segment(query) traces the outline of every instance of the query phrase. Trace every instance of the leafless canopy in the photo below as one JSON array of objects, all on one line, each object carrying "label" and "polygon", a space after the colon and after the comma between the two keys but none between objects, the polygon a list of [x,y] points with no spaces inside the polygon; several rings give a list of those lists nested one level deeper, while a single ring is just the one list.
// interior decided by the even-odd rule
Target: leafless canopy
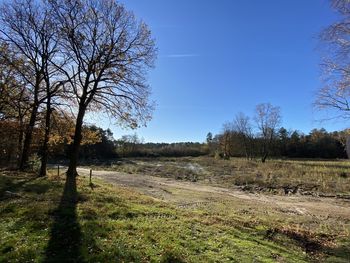
[{"label": "leafless canopy", "polygon": [[145,81],[146,69],[153,66],[156,50],[150,31],[144,23],[137,21],[132,13],[127,11],[123,6],[112,0],[92,0],[84,1],[78,0],[68,1],[51,0],[50,3],[57,12],[56,19],[61,26],[60,47],[62,51],[62,60],[67,61],[66,65],[59,68],[69,83],[66,87],[78,104],[81,110],[103,111],[110,116],[127,124],[132,127],[136,127],[140,122],[145,123],[150,117],[152,108],[149,102],[150,91]]},{"label": "leafless canopy", "polygon": [[255,120],[258,128],[264,138],[272,138],[275,134],[277,129],[281,122],[280,108],[274,106],[269,103],[264,103],[256,106],[256,111]]},{"label": "leafless canopy", "polygon": [[239,112],[235,117],[233,123],[235,130],[236,130],[240,133],[246,137],[250,138],[253,137],[253,132],[249,117],[244,114],[245,113]]},{"label": "leafless canopy", "polygon": [[331,25],[322,32],[320,36],[321,41],[323,44],[325,55],[322,62],[321,67],[323,75],[324,85],[318,92],[315,103],[316,106],[321,109],[332,109],[338,112],[337,117],[350,118],[350,45],[350,2],[347,0],[333,0],[332,5],[342,16],[341,20]]},{"label": "leafless canopy", "polygon": [[277,129],[281,122],[280,108],[274,106],[269,103],[264,103],[256,106],[255,118],[254,118],[258,128],[259,129],[262,142],[261,152],[262,156],[262,162],[266,162],[265,161],[269,153],[270,147],[276,135]]},{"label": "leafless canopy", "polygon": [[234,128],[238,133],[240,136],[243,143],[244,148],[246,156],[247,159],[251,159],[253,155],[253,139],[254,135],[253,134],[253,130],[249,117],[244,114],[244,113],[241,112],[237,114],[236,115],[233,122]]},{"label": "leafless canopy", "polygon": [[[7,53],[2,52],[0,55],[12,68],[17,70],[17,73],[27,82],[27,89],[31,91],[38,102],[45,100],[45,92],[41,94],[41,90],[46,86],[40,84],[48,78],[48,75],[53,73],[54,69],[50,65],[50,61],[53,60],[57,52],[57,45],[56,26],[52,18],[52,11],[42,1],[20,0],[13,1],[4,1],[1,6],[0,10],[1,14],[0,18],[2,24],[0,28],[0,39],[2,43],[7,44],[12,56]],[[15,62],[21,60],[24,65]]]}]

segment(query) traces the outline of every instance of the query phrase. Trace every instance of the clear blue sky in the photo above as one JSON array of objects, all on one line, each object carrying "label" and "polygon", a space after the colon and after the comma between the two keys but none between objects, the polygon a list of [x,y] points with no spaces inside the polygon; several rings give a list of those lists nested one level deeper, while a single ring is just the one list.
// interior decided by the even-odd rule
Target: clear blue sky
[{"label": "clear blue sky", "polygon": [[[312,106],[316,91],[321,86],[319,65],[320,53],[317,49],[319,31],[336,20],[336,14],[330,7],[328,0],[220,0],[216,1],[200,0],[122,0],[128,10],[132,10],[137,17],[145,21],[151,29],[156,40],[159,51],[156,67],[149,73],[149,82],[153,91],[152,99],[156,101],[157,105],[153,118],[148,127],[136,130],[137,134],[146,141],[161,142],[192,141],[204,141],[208,132],[219,133],[224,122],[232,120],[235,114],[241,111],[251,116],[254,112],[255,105],[266,101],[281,107],[284,127],[308,132],[315,127],[324,127],[328,130],[348,128],[345,122],[318,122],[326,116],[314,110]],[[102,126],[113,131],[116,138],[136,131],[122,130],[105,120]]]}]

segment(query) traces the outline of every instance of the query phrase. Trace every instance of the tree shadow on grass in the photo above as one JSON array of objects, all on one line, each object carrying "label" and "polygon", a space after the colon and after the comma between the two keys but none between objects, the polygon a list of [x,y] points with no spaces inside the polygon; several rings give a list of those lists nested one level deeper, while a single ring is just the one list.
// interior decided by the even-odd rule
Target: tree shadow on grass
[{"label": "tree shadow on grass", "polygon": [[64,188],[63,194],[58,207],[53,212],[54,221],[51,228],[50,239],[46,251],[46,256],[44,262],[85,262],[81,252],[82,235],[80,225],[77,218],[76,206],[78,201],[76,181],[76,178],[72,177],[67,177]]},{"label": "tree shadow on grass", "polygon": [[31,175],[23,177],[13,176],[2,176],[0,173],[0,200],[4,200],[14,198],[20,198],[25,193],[34,193],[39,195],[45,193],[49,190],[53,188],[52,184],[45,180],[41,180],[36,177]]}]

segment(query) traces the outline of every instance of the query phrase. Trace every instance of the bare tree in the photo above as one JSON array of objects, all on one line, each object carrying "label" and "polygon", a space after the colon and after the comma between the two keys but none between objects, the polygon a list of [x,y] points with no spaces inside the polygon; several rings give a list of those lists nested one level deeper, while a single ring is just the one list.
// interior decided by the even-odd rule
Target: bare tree
[{"label": "bare tree", "polygon": [[[17,153],[18,161],[20,161],[20,156],[22,151],[23,143],[23,138],[27,116],[30,109],[30,96],[26,88],[26,82],[21,76],[17,74],[16,68],[25,66],[22,59],[10,60],[17,66],[15,67],[8,64],[6,59],[2,56],[0,56],[0,120],[15,120],[18,125],[18,132]],[[9,48],[5,46],[0,46],[0,53],[6,53],[8,57],[14,57]]]},{"label": "bare tree", "polygon": [[252,159],[253,155],[253,138],[254,140],[253,130],[249,117],[244,114],[245,113],[239,112],[235,117],[233,123],[234,129],[237,131],[241,138],[244,148],[245,153],[247,160]]},{"label": "bare tree", "polygon": [[280,108],[273,106],[269,103],[264,103],[256,106],[256,110],[254,119],[260,132],[261,140],[261,162],[265,162],[270,152],[273,141],[276,135],[276,132],[281,122]]},{"label": "bare tree", "polygon": [[222,129],[222,133],[219,140],[222,151],[223,157],[225,159],[229,159],[231,156],[231,152],[232,136],[232,132],[233,128],[232,123],[228,122],[226,122],[225,124],[224,122]]},{"label": "bare tree", "polygon": [[129,135],[123,135],[117,142],[119,147],[121,151],[122,156],[127,157],[125,156],[130,156],[137,153],[139,147],[142,142],[142,141],[138,136],[136,133],[135,134]]},{"label": "bare tree", "polygon": [[[23,62],[25,66],[13,63],[19,59],[15,57],[10,57],[5,53],[1,53],[2,57],[7,60],[7,63],[17,70],[17,74],[25,80],[27,89],[31,99],[31,106],[29,122],[26,129],[20,164],[20,169],[25,169],[28,160],[33,131],[36,122],[39,109],[41,104],[46,101],[47,108],[46,121],[45,143],[48,139],[49,131],[51,98],[53,94],[52,87],[49,79],[52,73],[50,70],[50,63],[57,51],[57,41],[55,28],[55,24],[52,20],[52,14],[45,1],[18,0],[3,2],[0,8],[0,19],[1,23],[0,30],[0,38],[1,42],[6,44],[18,57],[24,57]],[[46,174],[47,147],[44,142],[44,165],[41,174]]]},{"label": "bare tree", "polygon": [[86,1],[78,0],[69,1],[61,0],[50,0],[51,6],[55,9],[57,22],[61,27],[60,47],[62,51],[62,56],[69,62],[63,67],[58,67],[60,71],[65,77],[68,83],[66,87],[72,93],[72,97],[77,104],[77,113],[74,138],[70,151],[71,155],[67,176],[74,176],[78,174],[76,170],[80,146],[82,139],[82,129],[85,113],[89,111],[102,111],[121,122],[133,127],[146,123],[151,116],[152,106],[149,102],[150,89],[146,83],[145,78],[147,69],[153,65],[156,53],[154,41],[151,36],[151,32],[145,24],[137,21],[132,13],[127,11],[124,7],[113,0],[90,0]]},{"label": "bare tree", "polygon": [[325,54],[321,65],[324,81],[324,86],[318,91],[315,103],[315,106],[321,109],[328,109],[335,110],[337,113],[335,117],[350,118],[350,39],[350,2],[347,0],[331,0],[332,6],[341,16],[342,18],[321,32],[320,38]]},{"label": "bare tree", "polygon": [[64,93],[62,93],[64,84],[66,83],[57,67],[62,67],[65,65],[66,61],[62,59],[59,53],[59,43],[58,26],[56,22],[53,18],[55,11],[52,7],[43,1],[40,12],[41,16],[36,18],[41,22],[37,28],[37,32],[40,36],[41,45],[43,49],[40,54],[43,58],[42,70],[43,76],[43,88],[45,108],[45,129],[43,143],[41,150],[41,164],[39,176],[46,176],[46,172],[48,159],[49,143],[51,128],[51,123],[52,113],[55,108],[59,108],[62,104],[60,99],[65,99]]}]

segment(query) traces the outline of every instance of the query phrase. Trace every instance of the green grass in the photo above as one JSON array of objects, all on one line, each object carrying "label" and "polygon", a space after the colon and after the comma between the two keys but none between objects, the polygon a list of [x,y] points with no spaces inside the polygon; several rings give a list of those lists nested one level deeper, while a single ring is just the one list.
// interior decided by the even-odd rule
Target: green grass
[{"label": "green grass", "polygon": [[331,195],[350,197],[350,162],[347,160],[324,161],[298,160],[268,160],[265,164],[258,161],[248,161],[242,158],[232,158],[229,160],[218,160],[211,157],[201,157],[189,158],[160,158],[138,159],[128,159],[117,162],[109,166],[99,167],[93,167],[99,169],[115,170],[120,172],[144,174],[163,177],[169,177],[180,180],[197,181],[201,181],[210,184],[228,187],[237,186],[241,186],[244,190],[269,192],[275,194],[297,193],[315,195]]},{"label": "green grass", "polygon": [[216,211],[209,213],[203,210],[183,210],[124,188],[115,187],[97,180],[92,189],[86,178],[78,177],[77,188],[73,182],[65,184],[64,178],[34,178],[29,174],[16,174],[2,171],[0,178],[0,262],[205,262],[306,262],[320,259],[343,262],[349,259],[348,243],[327,244],[314,236],[308,236],[303,232],[298,233],[285,230],[276,230],[251,218],[238,215],[233,211],[226,213]]}]

